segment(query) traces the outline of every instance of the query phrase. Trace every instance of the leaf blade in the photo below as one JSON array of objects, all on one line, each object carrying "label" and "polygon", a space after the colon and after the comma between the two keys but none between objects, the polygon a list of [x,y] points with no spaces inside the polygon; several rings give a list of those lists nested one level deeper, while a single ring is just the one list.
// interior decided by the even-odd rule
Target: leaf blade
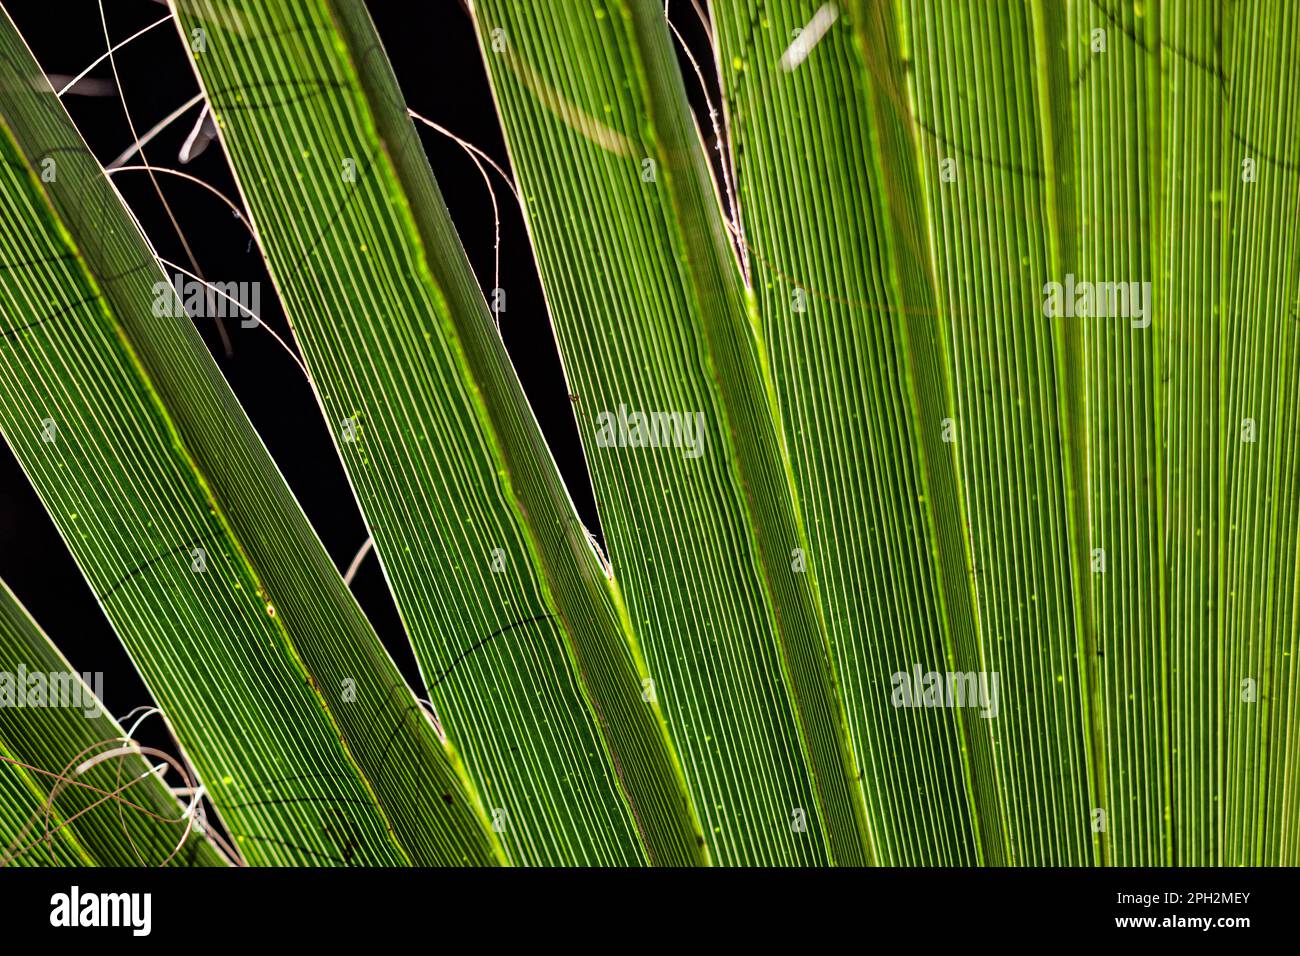
[{"label": "leaf blade", "polygon": [[[0,25],[4,166],[5,263],[0,279],[13,312],[2,349],[7,376],[25,387],[4,397],[0,427],[221,812],[248,858],[263,862],[488,862],[489,840],[442,745],[355,603],[185,314],[154,313],[154,302],[172,307],[175,295],[150,250],[6,18]],[[357,682],[356,706],[349,711],[342,697],[346,677]],[[345,819],[331,805],[358,808]],[[56,423],[45,441],[42,418]]]},{"label": "leaf blade", "polygon": [[[697,832],[658,713],[642,697],[640,665],[628,641],[619,597],[587,540],[494,330],[367,15],[360,3],[264,4],[235,31],[234,20],[206,20],[201,6],[184,9],[185,24],[208,27],[209,52],[195,61],[226,144],[333,430],[349,417],[363,423],[362,438],[338,446],[412,642],[431,696],[487,807],[497,813],[511,859],[524,863],[684,863],[703,861]],[[267,76],[271,95],[243,103],[232,93],[246,76]],[[292,154],[295,172],[287,183],[272,183],[277,161]],[[351,321],[355,314],[384,317],[367,324]],[[311,90],[309,97],[284,96],[293,89]]]}]

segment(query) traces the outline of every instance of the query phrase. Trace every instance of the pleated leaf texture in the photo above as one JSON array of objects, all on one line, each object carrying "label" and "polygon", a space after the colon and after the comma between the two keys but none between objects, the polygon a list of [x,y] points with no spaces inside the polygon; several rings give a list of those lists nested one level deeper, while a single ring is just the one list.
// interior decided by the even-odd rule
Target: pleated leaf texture
[{"label": "pleated leaf texture", "polygon": [[[1292,357],[1300,308],[1300,12],[1291,3],[801,0],[592,0],[467,1],[508,151],[499,159],[527,227],[548,313],[517,316],[471,268],[378,33],[360,0],[176,0],[172,12],[303,363],[410,641],[424,686],[404,682],[187,318],[152,314],[148,290],[164,270],[6,18],[0,21],[1,429],[158,704],[196,785],[168,793],[130,733],[107,717],[0,708],[0,840],[16,861],[41,864],[522,865],[1297,865],[1300,861],[1297,611],[1300,600],[1300,374]],[[560,353],[603,531],[602,548],[582,524],[502,342],[496,321],[549,322]],[[0,669],[69,669],[8,591],[0,590]],[[712,50],[687,50],[679,31],[695,16]],[[84,765],[103,740],[116,740],[114,763]],[[137,792],[113,793],[122,774],[145,780]]]}]

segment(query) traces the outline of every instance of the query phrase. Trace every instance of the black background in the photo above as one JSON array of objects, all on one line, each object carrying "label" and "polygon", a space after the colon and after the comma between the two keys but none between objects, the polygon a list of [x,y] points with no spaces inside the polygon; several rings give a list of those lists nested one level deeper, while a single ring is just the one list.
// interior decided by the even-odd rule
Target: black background
[{"label": "black background", "polygon": [[[212,319],[198,320],[206,342],[340,570],[346,568],[368,535],[313,396],[298,367],[264,331],[225,321],[233,352],[228,356]],[[0,447],[0,574],[79,671],[103,672],[105,706],[118,716],[152,700],[8,447]],[[486,151],[509,172],[505,146],[470,17],[456,0],[421,3],[373,0],[368,5],[410,107]],[[508,307],[500,318],[504,341],[584,523],[599,537],[599,525],[563,375],[522,218],[505,183],[493,178],[501,213],[501,284],[508,292]],[[123,105],[141,136],[199,90],[175,25],[164,22],[114,53],[120,86],[104,95],[64,95],[63,102],[95,155],[106,165],[135,140]],[[156,180],[204,275],[210,281],[261,281],[261,318],[287,339],[290,330],[246,228],[215,196],[175,176],[159,175]],[[94,0],[1,0],[47,74],[73,77],[107,50],[100,5]],[[481,286],[493,287],[493,220],[490,196],[477,169],[459,144],[420,124],[429,159]],[[216,142],[185,166],[178,154],[202,107],[194,106],[143,150],[149,165],[183,169],[240,203],[222,151]],[[353,582],[353,590],[412,686],[423,695],[415,662],[377,563],[369,556]],[[188,266],[185,249],[147,173],[122,172],[114,180],[162,258]],[[114,44],[167,14],[156,0],[106,0],[103,7]],[[700,62],[709,62],[708,36],[687,0],[677,0],[672,18]],[[88,77],[113,84],[113,66],[105,59]],[[154,746],[167,745],[147,724],[139,736]],[[700,106],[697,77],[688,71],[688,87]]]},{"label": "black background", "polygon": [[[341,939],[382,945],[394,939],[428,947],[450,940],[511,952],[568,947],[576,953],[642,951],[689,937],[691,951],[784,951],[787,946],[818,955],[843,947],[856,954],[884,947],[909,952],[951,951],[980,953],[1016,942],[1013,952],[1074,952],[1088,943],[1117,940],[1162,951],[1231,953],[1294,950],[1294,871],[1282,869],[1188,869],[1168,870],[1056,868],[824,869],[567,870],[563,873],[528,868],[481,868],[450,873],[383,869],[242,869],[27,871],[0,868],[0,893],[9,941],[76,945],[152,946],[174,952],[196,935],[228,945],[254,938],[262,949],[292,945],[295,952],[338,951]],[[51,897],[75,884],[84,892],[151,892],[152,934],[138,939],[127,929],[50,929]],[[1134,917],[1248,918],[1249,926],[1198,928],[1140,928],[1116,923]],[[1192,904],[1192,893],[1250,893],[1247,902]],[[1151,907],[1119,902],[1119,893],[1159,897]]]}]

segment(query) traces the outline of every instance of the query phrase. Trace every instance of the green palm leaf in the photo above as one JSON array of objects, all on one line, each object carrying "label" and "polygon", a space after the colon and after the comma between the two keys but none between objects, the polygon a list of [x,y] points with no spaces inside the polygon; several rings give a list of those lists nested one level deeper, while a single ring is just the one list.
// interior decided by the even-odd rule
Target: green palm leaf
[{"label": "green palm leaf", "polygon": [[[714,0],[699,10],[717,64],[686,47],[660,0],[473,0],[473,19],[572,398],[609,555],[582,526],[496,330],[510,287],[483,290],[472,273],[378,37],[360,0],[181,0],[175,15],[316,394],[375,546],[447,742],[398,675],[188,321],[151,314],[158,263],[6,20],[0,23],[0,375],[0,425],[247,861],[268,863],[1270,865],[1300,860],[1296,656],[1300,523],[1295,315],[1300,294],[1296,216],[1300,16],[1287,3],[1118,5],[1082,0]],[[121,727],[61,713],[0,713],[0,836],[21,833],[54,786],[38,772]],[[56,862],[132,862],[116,806],[80,788],[60,791],[40,853]],[[0,653],[54,672],[67,667],[9,594],[0,593]],[[169,854],[178,802],[148,773],[149,816],[132,821],[151,860]],[[222,862],[210,844],[195,839],[173,862]]]},{"label": "green palm leaf", "polygon": [[213,16],[207,4],[185,5],[184,29],[206,31],[207,50],[194,60],[318,393],[416,652],[429,694],[513,862],[635,864],[686,863],[703,858],[699,838],[654,701],[643,700],[641,668],[626,632],[625,610],[567,496],[474,280],[368,17],[359,3],[282,3]]},{"label": "green palm leaf", "polygon": [[[565,366],[581,402],[579,420],[613,563],[716,859],[722,862],[860,862],[871,857],[863,807],[833,673],[816,576],[774,412],[775,398],[764,352],[753,336],[752,304],[723,226],[660,7],[655,4],[476,3],[477,23],[518,175]],[[613,436],[609,416],[623,408],[635,414],[679,413],[702,424],[695,450],[600,446]],[[572,61],[586,64],[581,74],[564,69]]]},{"label": "green palm leaf", "polygon": [[[75,672],[10,591],[0,581],[0,655],[19,694],[38,685],[42,694],[27,703],[38,705],[15,709],[13,700],[0,707],[0,841],[4,863],[131,866],[143,864],[222,866],[224,858],[204,834],[190,823],[186,811],[138,749],[125,745],[127,733],[102,707],[91,688]],[[34,686],[30,675],[41,675]]]},{"label": "green palm leaf", "polygon": [[323,550],[187,317],[156,316],[155,302],[170,306],[174,295],[143,238],[72,126],[7,18],[0,25],[0,221],[0,294],[6,306],[0,360],[5,380],[17,386],[0,395],[0,426],[244,854],[251,862],[486,862],[491,856],[488,837],[447,753]]},{"label": "green palm leaf", "polygon": [[[796,484],[805,511],[858,764],[873,769],[862,785],[881,862],[966,864],[999,858],[1000,846],[988,844],[1000,820],[995,788],[986,785],[972,801],[974,781],[991,783],[987,721],[958,710],[899,711],[891,706],[891,674],[923,670],[980,670],[960,489],[944,424],[953,418],[944,351],[946,330],[937,321],[913,158],[914,143],[905,118],[893,16],[887,4],[862,11],[861,47],[849,18],[813,2],[768,10],[756,1],[714,4],[725,104],[738,170],[736,190],[747,257]],[[834,222],[834,236],[819,236],[810,225]]]}]

